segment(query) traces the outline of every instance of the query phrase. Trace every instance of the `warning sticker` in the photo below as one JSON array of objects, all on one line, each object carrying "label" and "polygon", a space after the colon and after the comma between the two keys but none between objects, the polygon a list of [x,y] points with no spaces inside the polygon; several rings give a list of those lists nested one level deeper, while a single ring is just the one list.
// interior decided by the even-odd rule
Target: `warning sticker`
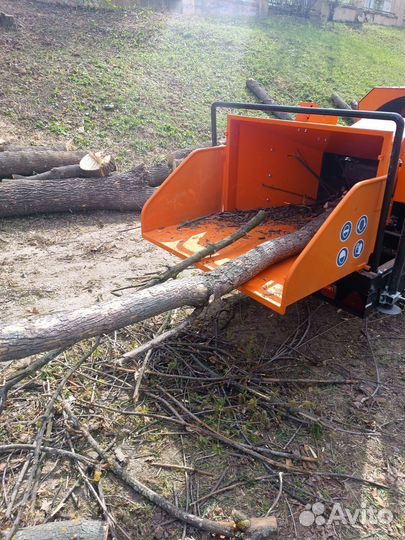
[{"label": "warning sticker", "polygon": [[353,255],[355,258],[359,258],[362,254],[364,250],[365,246],[365,244],[363,240],[361,238],[355,245],[353,251]]},{"label": "warning sticker", "polygon": [[346,248],[342,248],[338,254],[337,258],[336,263],[339,268],[343,267],[346,263],[348,259],[349,255],[349,250],[345,247]]},{"label": "warning sticker", "polygon": [[353,225],[351,221],[349,221],[345,223],[341,230],[340,237],[341,241],[344,242],[351,236]]},{"label": "warning sticker", "polygon": [[368,216],[366,215],[362,215],[364,216],[361,216],[357,223],[356,230],[356,231],[358,235],[362,235],[366,230],[368,225]]}]

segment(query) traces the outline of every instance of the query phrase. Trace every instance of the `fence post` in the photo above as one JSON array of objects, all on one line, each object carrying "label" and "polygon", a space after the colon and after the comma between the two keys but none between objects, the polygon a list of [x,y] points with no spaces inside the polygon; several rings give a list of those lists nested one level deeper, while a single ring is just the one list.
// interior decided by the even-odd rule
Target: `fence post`
[{"label": "fence post", "polygon": [[257,9],[258,15],[262,17],[266,17],[268,14],[269,9],[269,5],[268,0],[257,0]]}]

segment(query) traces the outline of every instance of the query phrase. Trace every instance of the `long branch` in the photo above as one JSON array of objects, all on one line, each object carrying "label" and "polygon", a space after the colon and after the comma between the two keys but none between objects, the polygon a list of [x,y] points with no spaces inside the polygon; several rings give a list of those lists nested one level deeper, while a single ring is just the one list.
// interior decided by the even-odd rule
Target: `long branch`
[{"label": "long branch", "polygon": [[180,307],[187,306],[199,307],[236,289],[270,266],[301,253],[330,213],[326,211],[297,231],[265,242],[251,250],[242,256],[227,263],[210,273],[157,285],[118,299],[75,310],[56,313],[52,315],[36,317],[0,325],[0,361],[6,361],[25,357],[37,353],[70,345],[80,340],[110,332]]}]

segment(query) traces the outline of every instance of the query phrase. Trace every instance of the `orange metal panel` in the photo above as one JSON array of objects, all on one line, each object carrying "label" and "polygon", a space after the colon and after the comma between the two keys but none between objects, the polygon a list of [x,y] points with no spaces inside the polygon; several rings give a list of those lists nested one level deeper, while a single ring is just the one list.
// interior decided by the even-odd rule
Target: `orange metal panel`
[{"label": "orange metal panel", "polygon": [[[374,249],[385,186],[386,176],[357,183],[348,193],[335,209],[305,249],[297,258],[291,267],[287,276],[283,298],[283,304],[288,305],[353,272],[363,269],[367,264]],[[345,230],[350,231],[347,235],[343,234]]]},{"label": "orange metal panel", "polygon": [[[239,117],[230,117],[228,126],[229,156],[229,171],[224,183],[224,210],[243,210],[255,208],[280,206],[287,203],[302,204],[304,195],[307,200],[316,198],[319,184],[317,178],[304,167],[294,156],[300,154],[316,175],[320,174],[322,159],[322,150],[301,140],[299,129],[308,129],[308,123],[294,123],[294,127],[286,128],[286,122],[269,120]],[[280,187],[285,191],[278,191]]]},{"label": "orange metal panel", "polygon": [[[242,210],[263,207],[272,207],[287,204],[305,204],[316,198],[319,185],[317,177],[320,174],[324,152],[330,152],[366,159],[381,159],[379,175],[385,174],[388,165],[389,149],[392,144],[392,133],[384,131],[317,124],[302,122],[290,122],[234,116],[230,116],[228,122],[228,155],[224,183],[224,210]],[[308,167],[303,166],[304,161]]]},{"label": "orange metal panel", "polygon": [[[148,202],[142,213],[142,230],[145,238],[182,258],[187,257],[199,251],[209,243],[213,243],[228,236],[240,226],[218,218],[217,214],[227,210],[247,210],[291,204],[309,204],[317,195],[319,183],[316,177],[320,172],[324,153],[329,152],[361,158],[379,160],[378,174],[381,178],[359,182],[348,192],[327,221],[301,255],[272,266],[240,288],[244,293],[280,313],[284,313],[288,305],[364,266],[374,246],[376,230],[392,144],[392,132],[321,124],[231,116],[228,122],[228,141],[225,147],[208,148],[193,152],[172,174]],[[292,224],[266,223],[214,256],[200,262],[197,266],[207,271],[241,255],[264,241],[295,230]],[[347,221],[351,221],[354,228],[362,215],[368,215],[368,228],[362,236],[364,248],[357,258],[353,256],[354,248],[359,239],[354,231],[343,246],[338,234]],[[337,254],[345,247],[348,251],[348,260],[340,267],[336,265]],[[305,160],[305,166],[297,158],[297,154]]]},{"label": "orange metal panel", "polygon": [[[337,116],[307,115],[309,114],[296,114],[296,120],[302,122],[308,122],[320,124],[337,125],[339,121],[339,117]],[[316,108],[320,108],[319,105],[312,102],[303,102],[299,103],[299,107]]]},{"label": "orange metal panel", "polygon": [[378,111],[390,102],[401,98],[405,98],[405,87],[378,87],[371,90],[359,103],[359,110]]},{"label": "orange metal panel", "polygon": [[142,212],[142,229],[143,233],[156,229],[179,224],[202,216],[221,211],[222,207],[222,197],[224,166],[226,147],[214,147],[196,150],[185,160],[175,170],[147,202]]},{"label": "orange metal panel", "polygon": [[[235,224],[225,222],[214,215],[185,227],[172,226],[145,232],[143,237],[183,259],[188,257],[200,251],[209,244],[216,243],[239,229]],[[204,259],[195,265],[205,271],[210,271],[243,254],[267,240],[296,230],[296,226],[274,222],[266,222],[266,224],[259,226],[251,231],[241,239],[214,255]],[[280,302],[278,295],[277,288],[283,285],[289,268],[295,259],[292,258],[268,269],[242,287],[242,291],[256,300],[281,313]]]},{"label": "orange metal panel", "polygon": [[399,169],[395,193],[394,196],[394,201],[402,203],[405,203],[405,164],[404,166],[405,158],[405,149],[403,146],[401,158],[402,162]]}]

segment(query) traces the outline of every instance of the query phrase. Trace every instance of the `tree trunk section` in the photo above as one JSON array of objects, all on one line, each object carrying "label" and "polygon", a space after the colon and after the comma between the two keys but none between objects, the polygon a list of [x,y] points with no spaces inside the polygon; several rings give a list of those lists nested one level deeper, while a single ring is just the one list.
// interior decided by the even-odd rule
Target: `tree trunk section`
[{"label": "tree trunk section", "polygon": [[22,146],[17,144],[11,143],[1,140],[0,143],[0,152],[10,151],[11,152],[18,152],[25,151],[23,152],[40,151],[67,151],[68,149],[66,144],[58,144],[50,146]]},{"label": "tree trunk section", "polygon": [[331,99],[335,107],[342,109],[348,110],[352,110],[352,108],[348,103],[343,100],[340,95],[336,94],[332,94]]},{"label": "tree trunk section", "polygon": [[0,324],[0,361],[7,361],[21,358],[41,352],[71,345],[78,341],[112,331],[180,307],[187,306],[199,307],[236,289],[268,267],[301,252],[330,213],[325,212],[297,231],[263,243],[240,257],[207,274],[171,281],[142,290],[122,298],[80,309],[22,320],[12,323]]},{"label": "tree trunk section", "polygon": [[93,178],[77,178],[38,180],[26,179],[11,180],[0,183],[0,217],[24,216],[42,213],[74,212],[88,210],[140,211],[145,203],[154,192],[154,188],[147,186],[147,172],[142,165],[126,173],[114,173],[107,177]]},{"label": "tree trunk section", "polygon": [[10,177],[14,174],[26,175],[30,175],[34,173],[42,173],[56,167],[74,164],[78,164],[86,152],[80,151],[71,152],[65,151],[44,151],[30,150],[28,151],[16,151],[18,152],[5,151],[0,153],[0,178],[6,178]]},{"label": "tree trunk section", "polygon": [[[269,96],[264,88],[260,83],[253,79],[248,79],[246,85],[249,91],[254,94],[261,103],[266,104],[275,105],[279,105],[274,99]],[[290,114],[282,112],[273,112],[268,114],[280,119],[289,120],[293,120],[293,118]]]},{"label": "tree trunk section", "polygon": [[18,179],[39,180],[58,179],[77,178],[93,178],[98,177],[105,176],[100,169],[96,170],[83,170],[80,165],[74,164],[76,165],[69,165],[58,167],[53,168],[48,171],[39,174],[28,176],[16,175],[14,174],[12,179],[2,179],[5,180],[14,180]]},{"label": "tree trunk section", "polygon": [[53,522],[31,527],[21,529],[14,535],[14,540],[70,540],[74,539],[81,540],[107,540],[108,528],[105,522],[90,520],[84,520],[76,519],[78,520]]},{"label": "tree trunk section", "polygon": [[158,187],[166,180],[173,170],[173,169],[169,164],[165,162],[160,163],[155,165],[150,168],[148,172],[148,178],[147,182],[149,186],[154,187]]},{"label": "tree trunk section", "polygon": [[[350,110],[352,110],[352,108],[348,103],[343,100],[340,95],[336,94],[332,94],[331,99],[332,102],[335,107],[339,109]],[[356,122],[356,118],[345,118],[345,120],[349,123],[347,124],[352,124]]]},{"label": "tree trunk section", "polygon": [[17,28],[17,25],[15,20],[14,17],[3,12],[0,12],[0,28],[3,28],[7,30],[13,30]]}]

